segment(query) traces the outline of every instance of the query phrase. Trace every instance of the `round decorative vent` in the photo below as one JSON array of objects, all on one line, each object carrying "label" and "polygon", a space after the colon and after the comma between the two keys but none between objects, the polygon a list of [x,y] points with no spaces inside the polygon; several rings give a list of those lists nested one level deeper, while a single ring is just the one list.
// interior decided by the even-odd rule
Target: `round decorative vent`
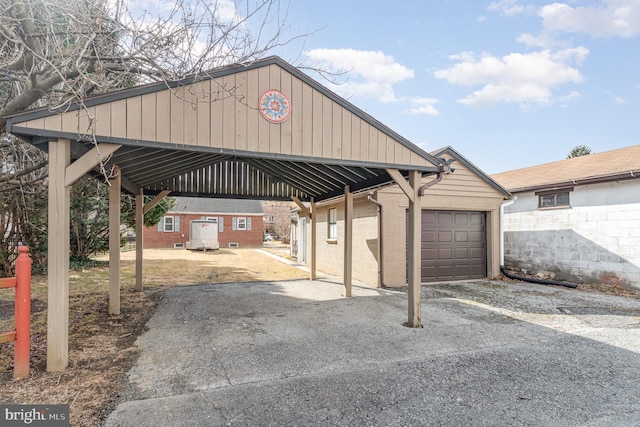
[{"label": "round decorative vent", "polygon": [[271,89],[264,92],[261,96],[259,102],[259,109],[263,117],[267,120],[273,123],[281,123],[285,121],[289,118],[291,111],[291,105],[287,96],[280,91]]}]

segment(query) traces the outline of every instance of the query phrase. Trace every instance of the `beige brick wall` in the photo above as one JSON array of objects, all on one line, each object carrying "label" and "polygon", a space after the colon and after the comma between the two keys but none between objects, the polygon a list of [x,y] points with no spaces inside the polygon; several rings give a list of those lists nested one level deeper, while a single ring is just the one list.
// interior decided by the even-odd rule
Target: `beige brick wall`
[{"label": "beige brick wall", "polygon": [[[353,228],[353,279],[374,286],[378,286],[378,264],[377,260],[378,244],[377,238],[378,234],[378,226],[377,205],[365,199],[354,199]],[[317,269],[321,272],[342,277],[344,273],[344,244],[345,216],[344,201],[338,203],[318,206],[317,211]],[[334,206],[337,210],[337,238],[335,242],[327,240],[328,232],[328,210]],[[311,254],[310,243],[310,232],[306,236],[307,254]]]}]

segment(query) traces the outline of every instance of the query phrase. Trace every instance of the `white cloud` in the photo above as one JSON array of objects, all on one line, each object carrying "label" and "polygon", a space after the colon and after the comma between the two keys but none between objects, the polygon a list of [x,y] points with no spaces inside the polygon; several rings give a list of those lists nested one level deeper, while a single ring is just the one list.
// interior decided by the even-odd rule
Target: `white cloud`
[{"label": "white cloud", "polygon": [[588,54],[588,50],[582,47],[553,52],[546,50],[530,53],[514,53],[501,57],[486,54],[478,58],[467,52],[450,57],[458,63],[449,68],[436,71],[434,77],[463,86],[483,86],[478,90],[473,92],[458,102],[472,106],[484,106],[499,103],[517,103],[523,106],[531,104],[548,105],[554,101],[552,88],[568,83],[580,83],[584,77],[572,64],[581,64]]},{"label": "white cloud", "polygon": [[350,49],[315,49],[304,52],[306,56],[318,63],[319,67],[335,72],[346,72],[348,80],[340,85],[331,85],[333,90],[345,97],[357,96],[373,98],[385,103],[398,101],[394,89],[394,84],[414,77],[414,71],[396,62],[393,57],[378,51],[366,51]]},{"label": "white cloud", "polygon": [[439,100],[432,98],[427,98],[418,97],[409,99],[410,107],[403,112],[411,114],[418,115],[438,116],[440,114],[435,107]]},{"label": "white cloud", "polygon": [[540,10],[540,15],[543,20],[543,25],[546,30],[564,32],[580,32],[589,34],[594,37],[609,37],[616,36],[629,38],[640,35],[640,0],[605,0],[602,5],[573,7],[565,3],[555,3],[544,6]]},{"label": "white cloud", "polygon": [[518,36],[516,40],[521,43],[522,43],[531,48],[540,48],[544,49],[552,46],[558,44],[554,39],[550,38],[547,34],[543,34],[536,36],[531,34],[525,33]]},{"label": "white cloud", "polygon": [[528,13],[532,13],[537,9],[533,6],[529,5],[521,5],[517,3],[517,0],[501,0],[497,1],[492,1],[487,8],[487,9],[491,11],[497,11],[504,15],[508,16],[512,16],[517,14]]},{"label": "white cloud", "polygon": [[625,98],[620,97],[616,97],[614,98],[616,103],[619,104],[624,104],[626,102]]}]

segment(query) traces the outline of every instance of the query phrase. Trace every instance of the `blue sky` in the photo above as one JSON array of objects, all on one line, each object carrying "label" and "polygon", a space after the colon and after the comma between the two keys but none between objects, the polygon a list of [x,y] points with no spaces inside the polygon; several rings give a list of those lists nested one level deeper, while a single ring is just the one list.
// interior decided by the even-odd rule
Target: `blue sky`
[{"label": "blue sky", "polygon": [[587,145],[596,153],[640,143],[640,0],[566,0],[555,3],[551,1],[413,0],[380,1],[376,0],[292,0],[289,11],[292,34],[310,33],[302,43],[296,42],[274,52],[295,65],[317,66],[327,70],[348,72],[339,79],[339,85],[319,79],[324,84],[428,152],[450,144],[482,170],[490,174],[564,159],[575,145]]}]

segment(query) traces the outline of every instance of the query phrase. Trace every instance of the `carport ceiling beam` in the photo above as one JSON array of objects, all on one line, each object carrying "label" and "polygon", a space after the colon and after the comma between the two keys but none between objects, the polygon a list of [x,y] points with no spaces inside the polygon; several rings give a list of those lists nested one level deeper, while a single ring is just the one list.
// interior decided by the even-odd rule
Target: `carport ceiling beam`
[{"label": "carport ceiling beam", "polygon": [[349,180],[353,182],[357,182],[368,178],[356,172],[357,168],[348,168],[343,166],[337,165],[326,165],[325,163],[324,167]]},{"label": "carport ceiling beam", "polygon": [[277,162],[278,165],[290,171],[294,175],[289,175],[291,179],[297,182],[303,181],[309,185],[314,186],[314,192],[317,194],[325,191],[329,191],[331,187],[318,182],[314,175],[310,173],[305,169],[299,165],[295,163],[287,162]]},{"label": "carport ceiling beam", "polygon": [[144,179],[149,180],[153,174],[164,176],[167,172],[165,166],[174,164],[176,157],[175,153],[164,151],[159,152],[149,159],[139,163],[135,161],[123,162],[119,163],[120,166],[126,170],[130,171],[128,174],[132,180],[137,181]]},{"label": "carport ceiling beam", "polygon": [[156,169],[161,162],[166,161],[170,162],[172,160],[176,158],[176,152],[165,150],[152,150],[144,149],[142,152],[136,149],[130,150],[126,147],[116,156],[114,156],[113,161],[117,164],[124,168],[132,169],[136,171],[152,170]]},{"label": "carport ceiling beam", "polygon": [[314,180],[321,180],[325,184],[324,186],[328,191],[337,187],[342,187],[335,181],[337,180],[332,180],[328,178],[326,173],[320,170],[314,165],[307,162],[302,164],[301,168],[303,168],[308,176],[312,176]]},{"label": "carport ceiling beam", "polygon": [[[376,178],[361,182],[352,184],[351,186],[351,191],[355,193],[361,191],[378,187],[389,184],[393,180],[386,174],[381,174],[376,177]],[[324,194],[316,199],[318,201],[322,201],[333,198],[342,196],[344,192],[340,189]]]},{"label": "carport ceiling beam", "polygon": [[269,176],[283,182],[287,183],[291,186],[305,193],[313,195],[323,192],[323,188],[313,181],[305,182],[304,183],[300,182],[299,176],[283,173],[283,168],[277,166],[283,166],[278,164],[273,164],[269,162],[255,159],[247,159],[247,162],[262,171]]},{"label": "carport ceiling beam", "polygon": [[312,168],[324,176],[328,183],[330,181],[332,188],[338,187],[342,190],[346,184],[350,183],[342,177],[336,173],[332,171],[328,171],[322,168],[322,165],[315,164],[311,163],[305,163],[311,168]]},{"label": "carport ceiling beam", "polygon": [[145,186],[156,181],[168,176],[177,176],[202,167],[211,163],[211,159],[204,155],[198,156],[182,156],[178,158],[168,159],[152,168],[148,168],[135,174],[136,180],[141,182],[141,186]]}]

